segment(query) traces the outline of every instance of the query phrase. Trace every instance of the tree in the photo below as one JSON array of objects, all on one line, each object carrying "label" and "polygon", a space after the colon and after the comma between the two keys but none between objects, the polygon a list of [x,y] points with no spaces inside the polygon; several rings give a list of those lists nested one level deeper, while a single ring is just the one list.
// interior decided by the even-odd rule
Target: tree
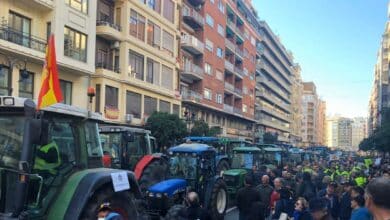
[{"label": "tree", "polygon": [[375,130],[373,132],[369,137],[364,139],[359,145],[359,149],[362,150],[366,151],[371,150],[375,150],[383,152],[389,152],[390,150],[390,109],[386,108],[382,109],[382,118],[380,127],[379,127]]},{"label": "tree", "polygon": [[148,119],[145,128],[151,131],[152,135],[156,138],[159,147],[166,147],[168,148],[174,145],[178,141],[182,139],[187,135],[187,131],[185,122],[179,118],[179,116],[175,114],[171,114],[163,112],[154,112]]},{"label": "tree", "polygon": [[263,139],[264,144],[275,144],[277,143],[278,135],[277,133],[266,132],[265,134],[264,132]]},{"label": "tree", "polygon": [[209,127],[207,123],[203,121],[199,120],[195,120],[197,121],[194,121],[194,124],[191,130],[191,135],[194,136],[208,136],[209,134]]}]

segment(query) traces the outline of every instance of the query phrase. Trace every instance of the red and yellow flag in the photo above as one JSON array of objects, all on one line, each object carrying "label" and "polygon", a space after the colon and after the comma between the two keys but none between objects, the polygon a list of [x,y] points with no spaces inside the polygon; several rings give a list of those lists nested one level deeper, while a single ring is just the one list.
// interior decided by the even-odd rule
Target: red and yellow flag
[{"label": "red and yellow flag", "polygon": [[41,87],[38,98],[38,110],[57,103],[62,101],[63,99],[58,76],[56,57],[54,35],[52,34],[49,39],[48,44],[46,50],[46,56],[44,65],[42,73],[42,78]]}]

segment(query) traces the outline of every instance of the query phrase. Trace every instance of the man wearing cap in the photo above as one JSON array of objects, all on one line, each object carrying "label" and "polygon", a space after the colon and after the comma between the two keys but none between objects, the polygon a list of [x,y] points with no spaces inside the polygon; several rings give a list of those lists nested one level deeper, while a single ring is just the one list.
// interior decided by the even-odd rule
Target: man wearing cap
[{"label": "man wearing cap", "polygon": [[351,192],[353,184],[354,183],[349,181],[345,181],[341,183],[343,187],[344,192],[343,193],[340,200],[340,208],[339,212],[340,220],[348,220],[350,219],[352,210],[351,205]]},{"label": "man wearing cap", "polygon": [[104,203],[102,204],[101,204],[98,210],[98,220],[123,220],[122,216],[117,213],[113,212],[112,208],[111,207],[110,203]]},{"label": "man wearing cap", "polygon": [[325,190],[321,190],[318,194],[318,197],[321,198],[325,198],[327,202],[328,208],[329,211],[334,219],[338,219],[339,211],[339,200],[337,195],[335,192],[335,191],[337,187],[337,183],[335,182],[330,182]]}]

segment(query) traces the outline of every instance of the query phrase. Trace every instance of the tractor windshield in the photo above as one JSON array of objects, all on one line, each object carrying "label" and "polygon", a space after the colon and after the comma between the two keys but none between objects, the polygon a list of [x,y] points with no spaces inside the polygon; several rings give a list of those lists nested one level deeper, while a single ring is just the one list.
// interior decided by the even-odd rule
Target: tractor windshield
[{"label": "tractor windshield", "polygon": [[263,163],[269,165],[280,165],[281,161],[281,152],[267,151],[265,151],[263,155]]},{"label": "tractor windshield", "polygon": [[120,150],[122,134],[120,133],[101,133],[100,135],[102,148],[104,153],[105,154],[109,154],[115,161],[115,159],[119,159],[120,155]]},{"label": "tractor windshield", "polygon": [[8,115],[6,116],[0,116],[0,166],[9,168],[14,169],[18,169],[18,164],[21,154],[23,140],[24,124],[25,118],[22,116],[12,116]]},{"label": "tractor windshield", "polygon": [[232,168],[239,168],[252,169],[252,167],[254,163],[254,155],[250,153],[238,153],[234,155],[232,162]]},{"label": "tractor windshield", "polygon": [[185,178],[183,179],[191,180],[196,179],[197,173],[197,157],[189,154],[176,154],[170,157],[170,173],[172,177]]}]

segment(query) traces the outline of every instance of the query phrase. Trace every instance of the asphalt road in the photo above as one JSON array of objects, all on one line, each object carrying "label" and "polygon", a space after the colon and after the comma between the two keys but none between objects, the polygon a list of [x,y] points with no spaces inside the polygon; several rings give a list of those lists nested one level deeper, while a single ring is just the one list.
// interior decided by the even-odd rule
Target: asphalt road
[{"label": "asphalt road", "polygon": [[227,220],[237,220],[239,219],[238,210],[235,206],[233,207],[228,209],[224,219]]}]

